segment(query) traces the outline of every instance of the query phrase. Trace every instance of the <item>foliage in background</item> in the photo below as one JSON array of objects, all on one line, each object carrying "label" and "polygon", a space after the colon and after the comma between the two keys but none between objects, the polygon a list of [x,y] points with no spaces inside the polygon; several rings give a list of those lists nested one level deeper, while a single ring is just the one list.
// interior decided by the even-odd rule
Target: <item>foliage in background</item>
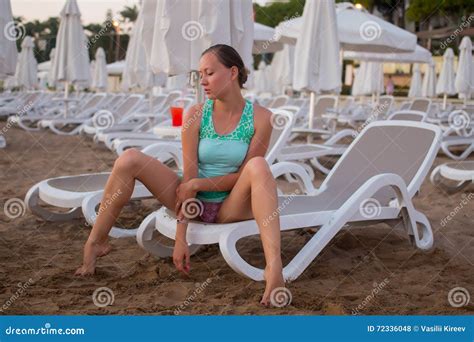
[{"label": "foliage in background", "polygon": [[284,21],[294,17],[298,17],[302,15],[304,7],[305,0],[291,0],[286,3],[274,3],[268,6],[261,6],[257,4],[254,4],[255,21],[271,27],[275,27],[282,21]]}]

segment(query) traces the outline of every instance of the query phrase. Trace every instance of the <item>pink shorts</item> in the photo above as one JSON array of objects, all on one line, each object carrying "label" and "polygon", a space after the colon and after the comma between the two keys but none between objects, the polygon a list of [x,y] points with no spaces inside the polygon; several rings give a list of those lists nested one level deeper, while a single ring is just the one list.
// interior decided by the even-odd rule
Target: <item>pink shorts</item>
[{"label": "pink shorts", "polygon": [[222,202],[208,202],[200,201],[203,205],[203,209],[201,215],[199,216],[202,221],[208,223],[215,223],[220,208],[222,204]]}]

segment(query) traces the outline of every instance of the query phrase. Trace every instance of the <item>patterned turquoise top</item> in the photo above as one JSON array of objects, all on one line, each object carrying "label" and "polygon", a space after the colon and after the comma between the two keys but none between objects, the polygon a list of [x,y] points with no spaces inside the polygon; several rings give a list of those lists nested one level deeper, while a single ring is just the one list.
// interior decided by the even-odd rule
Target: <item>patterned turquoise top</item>
[{"label": "patterned turquoise top", "polygon": [[[254,134],[253,104],[247,100],[237,127],[231,133],[224,135],[219,135],[215,130],[212,118],[214,103],[212,100],[207,100],[203,105],[199,137],[198,156],[198,178],[209,178],[227,175],[238,171],[246,156],[250,142]],[[222,202],[228,195],[230,191],[223,191],[219,192],[198,192],[197,198],[203,201],[210,202]]]}]

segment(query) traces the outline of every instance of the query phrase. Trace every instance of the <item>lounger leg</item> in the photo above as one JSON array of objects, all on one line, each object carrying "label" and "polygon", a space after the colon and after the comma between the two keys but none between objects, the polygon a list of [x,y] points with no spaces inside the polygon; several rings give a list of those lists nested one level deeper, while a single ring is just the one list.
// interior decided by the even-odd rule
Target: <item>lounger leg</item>
[{"label": "lounger leg", "polygon": [[82,218],[82,212],[81,208],[73,208],[69,211],[64,213],[60,213],[52,212],[40,206],[39,201],[39,186],[38,184],[30,188],[25,197],[25,203],[27,208],[34,214],[48,221],[58,222],[69,221],[78,218]]},{"label": "lounger leg", "polygon": [[[138,244],[144,249],[151,254],[156,257],[161,258],[171,257],[173,253],[173,247],[165,245],[159,242],[156,238],[160,233],[156,230],[155,221],[155,213],[152,213],[145,218],[140,225],[137,231],[137,235],[136,236]],[[195,254],[201,246],[199,245],[190,245],[189,248],[191,255]]]}]

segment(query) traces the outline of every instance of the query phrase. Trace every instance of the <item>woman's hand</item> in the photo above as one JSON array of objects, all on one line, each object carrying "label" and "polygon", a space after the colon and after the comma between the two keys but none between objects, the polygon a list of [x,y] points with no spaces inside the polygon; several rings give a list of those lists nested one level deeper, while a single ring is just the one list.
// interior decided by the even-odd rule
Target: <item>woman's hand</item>
[{"label": "woman's hand", "polygon": [[196,183],[195,183],[194,179],[192,179],[187,182],[182,183],[177,187],[176,192],[177,197],[176,198],[176,202],[175,213],[177,213],[178,217],[178,219],[183,220],[182,207],[183,202],[191,198],[195,198],[197,193]]},{"label": "woman's hand", "polygon": [[188,276],[190,269],[190,255],[189,248],[185,240],[177,239],[175,242],[173,253],[173,261],[175,266],[177,270]]}]

